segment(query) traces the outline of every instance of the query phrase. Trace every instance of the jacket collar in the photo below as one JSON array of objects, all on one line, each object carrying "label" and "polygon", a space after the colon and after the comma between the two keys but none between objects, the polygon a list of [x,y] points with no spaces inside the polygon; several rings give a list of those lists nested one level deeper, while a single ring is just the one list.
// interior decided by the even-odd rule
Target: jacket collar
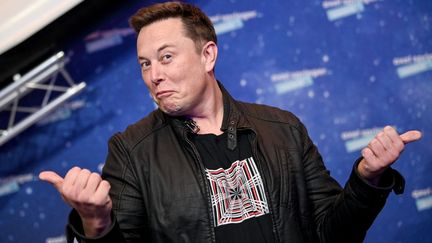
[{"label": "jacket collar", "polygon": [[233,150],[236,148],[237,144],[237,129],[239,121],[240,116],[239,111],[236,106],[235,101],[221,83],[218,81],[219,86],[222,92],[223,98],[224,113],[223,120],[221,128],[221,130],[227,133],[227,134],[228,142],[227,140],[228,149]]},{"label": "jacket collar", "polygon": [[[233,150],[237,147],[237,129],[239,126],[239,122],[243,119],[237,106],[236,102],[222,84],[218,80],[218,85],[221,90],[223,98],[223,107],[224,111],[222,125],[221,130],[227,133],[228,143],[228,149]],[[194,133],[194,122],[189,119],[182,117],[176,117],[170,116],[164,113],[163,115],[173,126],[175,131],[182,137],[186,134],[190,133]]]}]

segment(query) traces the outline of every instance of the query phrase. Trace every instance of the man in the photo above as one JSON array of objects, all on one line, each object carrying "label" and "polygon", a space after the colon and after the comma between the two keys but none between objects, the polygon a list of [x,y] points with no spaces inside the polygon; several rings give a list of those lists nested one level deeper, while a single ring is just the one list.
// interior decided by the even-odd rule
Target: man
[{"label": "man", "polygon": [[208,17],[197,8],[185,3],[170,2],[141,9],[131,18],[130,23],[138,33],[137,51],[144,81],[159,108],[140,121],[128,127],[125,132],[114,135],[109,142],[109,152],[102,176],[74,166],[63,178],[53,172],[41,172],[40,178],[53,184],[73,210],[67,228],[69,242],[75,237],[84,242],[339,242],[361,242],[392,189],[400,193],[403,189],[403,178],[390,167],[402,152],[404,144],[419,139],[422,135],[417,131],[410,131],[400,135],[390,126],[385,127],[362,152],[362,157],[354,163],[353,171],[344,188],[331,178],[301,122],[291,113],[267,106],[245,103],[234,100],[215,78],[214,69],[218,51],[215,31]]}]

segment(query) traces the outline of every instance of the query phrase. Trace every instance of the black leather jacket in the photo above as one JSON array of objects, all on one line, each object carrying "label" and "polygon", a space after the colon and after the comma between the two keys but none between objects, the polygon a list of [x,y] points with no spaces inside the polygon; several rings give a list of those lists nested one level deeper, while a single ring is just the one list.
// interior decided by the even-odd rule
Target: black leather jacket
[{"label": "black leather jacket", "polygon": [[[382,179],[383,187],[374,187],[363,181],[358,175],[355,166],[344,188],[340,187],[326,169],[318,151],[308,136],[306,129],[296,117],[289,112],[268,106],[244,103],[233,100],[221,85],[224,97],[224,117],[222,130],[228,133],[228,144],[230,148],[235,148],[237,130],[248,132],[254,157],[263,179],[268,199],[275,237],[278,242],[326,242],[330,243],[343,242],[362,242],[367,230],[382,208],[391,189],[403,190],[403,179],[396,171],[389,169]],[[109,152],[102,176],[111,183],[110,195],[113,201],[113,226],[98,239],[90,239],[83,237],[78,215],[75,211],[71,213],[67,230],[69,241],[75,236],[83,242],[215,242],[209,187],[198,152],[187,136],[191,131],[188,122],[177,118],[169,117],[158,109],[140,121],[128,127],[126,131],[114,135],[109,142]]]}]

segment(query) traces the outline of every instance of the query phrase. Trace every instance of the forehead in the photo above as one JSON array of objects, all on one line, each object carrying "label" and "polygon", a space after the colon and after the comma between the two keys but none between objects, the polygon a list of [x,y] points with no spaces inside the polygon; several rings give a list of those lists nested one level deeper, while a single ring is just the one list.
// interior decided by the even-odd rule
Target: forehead
[{"label": "forehead", "polygon": [[158,48],[163,45],[167,42],[174,43],[187,38],[184,33],[183,23],[180,18],[168,18],[170,19],[161,20],[144,27],[139,32],[137,40],[137,47],[138,51],[145,49],[151,49]]},{"label": "forehead", "polygon": [[179,18],[166,18],[168,19],[164,19],[156,21],[150,24],[145,26],[140,30],[139,34],[143,33],[154,32],[158,32],[162,33],[166,31],[169,32],[182,32],[183,30],[183,24],[181,19]]}]

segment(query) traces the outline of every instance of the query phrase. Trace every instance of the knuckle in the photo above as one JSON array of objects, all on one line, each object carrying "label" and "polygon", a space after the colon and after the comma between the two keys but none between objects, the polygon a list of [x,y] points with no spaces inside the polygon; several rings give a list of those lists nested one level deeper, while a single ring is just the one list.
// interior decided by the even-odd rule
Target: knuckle
[{"label": "knuckle", "polygon": [[365,155],[370,155],[371,151],[370,147],[366,147],[362,150],[362,154]]},{"label": "knuckle", "polygon": [[92,173],[87,169],[82,169],[80,173],[82,175],[89,175]]},{"label": "knuckle", "polygon": [[375,147],[379,144],[379,141],[375,138],[368,144],[371,146],[369,146],[371,149]]},{"label": "knuckle", "polygon": [[367,148],[363,148],[365,149],[362,149],[361,153],[363,157],[366,157],[368,154],[367,150],[369,149]]},{"label": "knuckle", "polygon": [[100,175],[98,173],[94,172],[93,173],[92,171],[91,176],[96,178],[100,178]]},{"label": "knuckle", "polygon": [[94,172],[92,174],[91,172],[90,178],[91,180],[97,183],[98,183],[102,180],[99,174]]},{"label": "knuckle", "polygon": [[384,131],[392,131],[395,129],[391,126],[388,125],[384,127]]},{"label": "knuckle", "polygon": [[398,143],[396,146],[396,147],[401,153],[404,149],[405,145],[402,143]]},{"label": "knuckle", "polygon": [[101,186],[107,187],[108,189],[112,187],[111,186],[109,182],[105,180],[102,180],[101,182]]},{"label": "knuckle", "polygon": [[69,170],[71,171],[81,171],[81,168],[77,166],[75,166],[71,169]]}]

